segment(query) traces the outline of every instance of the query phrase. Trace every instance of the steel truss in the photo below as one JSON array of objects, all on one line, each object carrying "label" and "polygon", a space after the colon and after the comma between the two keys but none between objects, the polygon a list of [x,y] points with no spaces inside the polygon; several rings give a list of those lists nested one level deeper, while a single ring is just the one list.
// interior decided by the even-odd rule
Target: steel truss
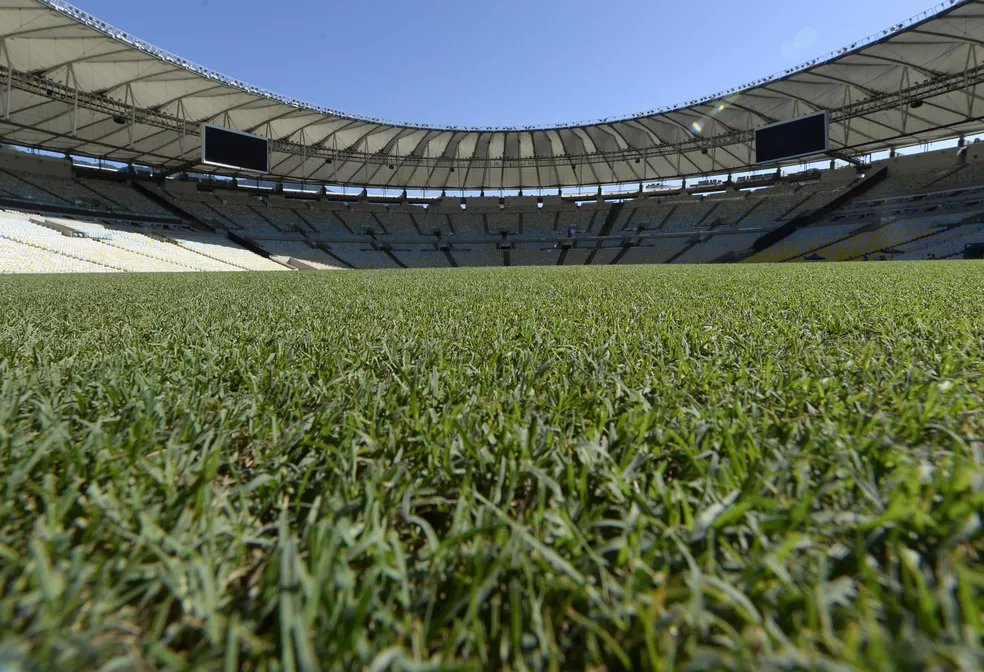
[{"label": "steel truss", "polygon": [[[558,155],[528,158],[485,158],[472,160],[450,157],[361,151],[357,149],[342,149],[298,142],[283,138],[271,140],[271,151],[300,157],[349,162],[367,166],[394,164],[432,168],[452,168],[464,170],[480,164],[482,169],[527,168],[548,169],[552,167],[623,163],[662,157],[711,152],[716,149],[751,145],[755,131],[745,130],[704,137],[696,136],[684,141],[616,151]],[[0,80],[4,89],[0,94],[6,120],[11,119],[10,92],[15,89],[64,103],[70,107],[75,129],[79,108],[102,113],[129,127],[131,139],[134,126],[145,125],[187,136],[199,136],[201,123],[219,121],[214,119],[188,120],[159,110],[135,107],[129,92],[125,101],[101,94],[81,91],[74,87],[74,76],[61,83],[41,75],[0,66]],[[877,112],[898,110],[904,123],[911,105],[956,91],[975,91],[978,84],[984,82],[984,63],[961,72],[934,76],[919,83],[891,92],[878,93],[830,110],[831,125],[842,124],[849,127],[851,121]],[[858,154],[852,147],[836,147],[834,152],[848,160]]]}]

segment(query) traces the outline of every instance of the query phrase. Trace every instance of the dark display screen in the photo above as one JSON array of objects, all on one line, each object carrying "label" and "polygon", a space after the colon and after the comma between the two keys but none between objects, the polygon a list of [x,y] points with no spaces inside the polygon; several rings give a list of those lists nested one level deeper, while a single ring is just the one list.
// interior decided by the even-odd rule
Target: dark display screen
[{"label": "dark display screen", "polygon": [[202,127],[202,160],[205,164],[262,173],[268,172],[268,142],[265,138],[207,125]]},{"label": "dark display screen", "polygon": [[827,112],[820,112],[786,122],[782,122],[762,127],[756,130],[756,163],[767,163],[825,153],[829,148],[829,127]]}]

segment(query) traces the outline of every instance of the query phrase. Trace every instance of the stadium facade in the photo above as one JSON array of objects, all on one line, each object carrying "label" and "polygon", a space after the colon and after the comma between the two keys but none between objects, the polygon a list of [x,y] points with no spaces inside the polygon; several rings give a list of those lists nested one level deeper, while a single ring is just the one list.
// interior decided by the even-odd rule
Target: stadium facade
[{"label": "stadium facade", "polygon": [[[984,1],[952,0],[810,63],[687,103],[620,118],[545,127],[436,127],[355,116],[261,90],[166,52],[59,0],[0,0],[0,132],[6,144],[128,164],[130,169],[113,174],[11,151],[0,157],[0,198],[13,224],[0,223],[0,239],[84,262],[118,270],[182,270],[197,264],[176,264],[147,240],[188,247],[196,236],[234,256],[233,266],[274,268],[348,268],[593,263],[642,263],[952,257],[979,240],[976,190],[984,184],[976,153],[966,147],[914,157],[894,157],[894,149],[984,132]],[[769,163],[767,174],[736,176],[756,169],[754,130],[819,111],[828,113],[831,170],[783,174],[801,159]],[[250,174],[202,163],[200,136],[204,123],[253,134],[269,140],[269,190],[248,188],[234,181]],[[98,245],[116,247],[179,267],[164,269],[112,261]],[[25,265],[7,262],[4,271],[54,267],[51,259]],[[322,185],[355,186],[362,192],[350,195],[329,192]],[[369,188],[397,189],[401,196],[370,194]],[[887,150],[893,158],[871,164],[869,156]],[[603,191],[599,185],[639,185],[627,190]],[[507,190],[510,194],[486,198],[484,191]],[[89,252],[63,247],[75,241]],[[231,178],[219,182],[187,175]],[[18,247],[4,258],[22,258]]]}]

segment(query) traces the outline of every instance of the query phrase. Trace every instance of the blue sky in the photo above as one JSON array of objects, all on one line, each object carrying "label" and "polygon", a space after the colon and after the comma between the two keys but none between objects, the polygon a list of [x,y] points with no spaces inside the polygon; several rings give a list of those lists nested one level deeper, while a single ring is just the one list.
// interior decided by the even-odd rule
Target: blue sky
[{"label": "blue sky", "polygon": [[162,48],[258,86],[348,112],[419,123],[471,125],[521,125],[566,122],[627,114],[684,101],[750,81],[844,46],[929,8],[933,0],[749,0],[633,1],[625,0],[501,0],[485,3],[474,0],[196,0],[74,0],[82,9]]}]

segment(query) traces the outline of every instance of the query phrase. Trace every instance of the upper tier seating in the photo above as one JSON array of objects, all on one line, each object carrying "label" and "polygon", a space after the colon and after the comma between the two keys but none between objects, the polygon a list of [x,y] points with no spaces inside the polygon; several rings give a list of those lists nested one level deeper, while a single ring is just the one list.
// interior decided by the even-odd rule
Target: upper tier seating
[{"label": "upper tier seating", "polygon": [[102,196],[107,200],[119,205],[115,210],[126,212],[164,217],[174,217],[172,213],[152,201],[132,187],[122,183],[97,180],[79,180],[80,184]]},{"label": "upper tier seating", "polygon": [[485,218],[485,213],[479,212],[473,212],[476,208],[471,211],[462,209],[460,213],[455,212],[450,214],[451,223],[454,230],[454,235],[460,238],[466,238],[471,239],[487,237]]},{"label": "upper tier seating", "polygon": [[710,217],[714,205],[701,199],[689,199],[691,200],[672,203],[673,211],[663,223],[659,230],[663,232],[672,233],[694,231],[702,225],[706,228],[707,224],[706,219]]},{"label": "upper tier seating", "polygon": [[265,219],[270,221],[279,230],[285,232],[313,232],[312,228],[306,224],[295,209],[286,207],[257,206],[257,210]]},{"label": "upper tier seating", "polygon": [[926,185],[925,190],[933,192],[970,186],[980,185],[984,180],[984,161],[973,161],[975,162],[966,163],[954,170],[949,171],[944,177]]},{"label": "upper tier seating", "polygon": [[727,198],[715,198],[713,202],[717,205],[710,215],[710,220],[720,226],[731,226],[736,225],[755,203],[752,199],[745,197],[731,197]]},{"label": "upper tier seating", "polygon": [[283,232],[270,223],[260,214],[248,205],[232,203],[210,204],[212,208],[219,212],[229,221],[237,225],[247,236],[263,236],[276,235]]},{"label": "upper tier seating", "polygon": [[385,212],[375,214],[389,235],[397,238],[414,237],[422,234],[418,231],[411,214],[413,211],[412,207],[406,206],[396,206],[394,207],[388,207]]},{"label": "upper tier seating", "polygon": [[315,231],[314,236],[319,238],[336,239],[354,238],[354,234],[343,217],[344,213],[344,206],[337,204],[317,204],[304,214],[304,218]]},{"label": "upper tier seating", "polygon": [[5,170],[0,170],[0,196],[18,200],[42,204],[49,204],[62,206],[73,204],[67,200],[59,197],[36,186],[32,183],[16,176],[16,173]]},{"label": "upper tier seating", "polygon": [[439,212],[419,206],[411,206],[417,209],[411,212],[421,232],[426,235],[433,234],[439,232],[444,236],[450,235],[452,231],[447,214]]},{"label": "upper tier seating", "polygon": [[241,227],[231,222],[211,206],[218,203],[213,197],[206,195],[201,200],[189,199],[175,199],[174,202],[177,207],[186,212],[195,218],[214,228],[233,230],[240,231]]},{"label": "upper tier seating", "polygon": [[520,213],[517,211],[503,210],[501,212],[486,215],[487,228],[490,234],[494,236],[504,232],[510,235],[519,235],[520,231]]},{"label": "upper tier seating", "polygon": [[712,236],[708,239],[694,245],[676,259],[674,263],[711,263],[729,252],[741,252],[747,250],[761,234],[720,234]]},{"label": "upper tier seating", "polygon": [[560,208],[557,220],[557,231],[565,235],[569,229],[573,229],[575,233],[583,233],[588,232],[592,229],[594,220],[597,214],[597,210],[588,208],[590,206],[582,206],[575,208]]},{"label": "upper tier seating", "polygon": [[406,266],[412,268],[418,267],[423,268],[445,268],[451,266],[444,252],[437,249],[432,245],[399,244],[394,246],[392,254]]},{"label": "upper tier seating", "polygon": [[779,222],[788,219],[787,214],[795,210],[797,206],[809,199],[812,194],[798,194],[788,191],[780,191],[772,194],[766,193],[773,191],[769,189],[755,192],[749,200],[749,211],[745,213],[744,218],[740,224],[742,228],[772,228]]},{"label": "upper tier seating", "polygon": [[[654,200],[644,200],[625,204],[621,214],[625,215],[622,227],[624,231],[654,231],[659,230],[663,223],[673,214],[676,203],[667,203]],[[612,231],[616,233],[619,229],[617,225]]]},{"label": "upper tier seating", "polygon": [[[864,195],[865,200],[884,199],[891,198],[909,194],[918,193],[925,185],[942,176],[939,170],[914,173],[893,173],[890,169],[890,178],[877,185]],[[946,174],[950,170],[943,170],[942,174]]]},{"label": "upper tier seating", "polygon": [[[612,210],[612,204],[608,203],[586,203],[579,206],[579,210],[583,215],[585,220],[590,216],[590,222],[584,231],[593,235],[598,235],[604,226],[608,217]],[[575,228],[579,231],[582,229]]]},{"label": "upper tier seating", "polygon": [[566,230],[562,232],[553,229],[558,218],[558,210],[550,208],[541,208],[536,210],[526,210],[522,212],[522,221],[523,235],[529,237],[552,237],[558,234],[566,235]]},{"label": "upper tier seating", "polygon": [[380,224],[376,219],[373,212],[360,206],[349,207],[343,212],[339,213],[350,229],[358,235],[363,235],[370,231],[378,235],[382,234],[383,230]]},{"label": "upper tier seating", "polygon": [[126,206],[119,204],[100,193],[92,190],[72,179],[58,178],[52,176],[19,171],[13,174],[21,180],[34,186],[48,194],[53,194],[49,202],[56,204],[60,202],[81,208],[118,212],[127,212]]}]

